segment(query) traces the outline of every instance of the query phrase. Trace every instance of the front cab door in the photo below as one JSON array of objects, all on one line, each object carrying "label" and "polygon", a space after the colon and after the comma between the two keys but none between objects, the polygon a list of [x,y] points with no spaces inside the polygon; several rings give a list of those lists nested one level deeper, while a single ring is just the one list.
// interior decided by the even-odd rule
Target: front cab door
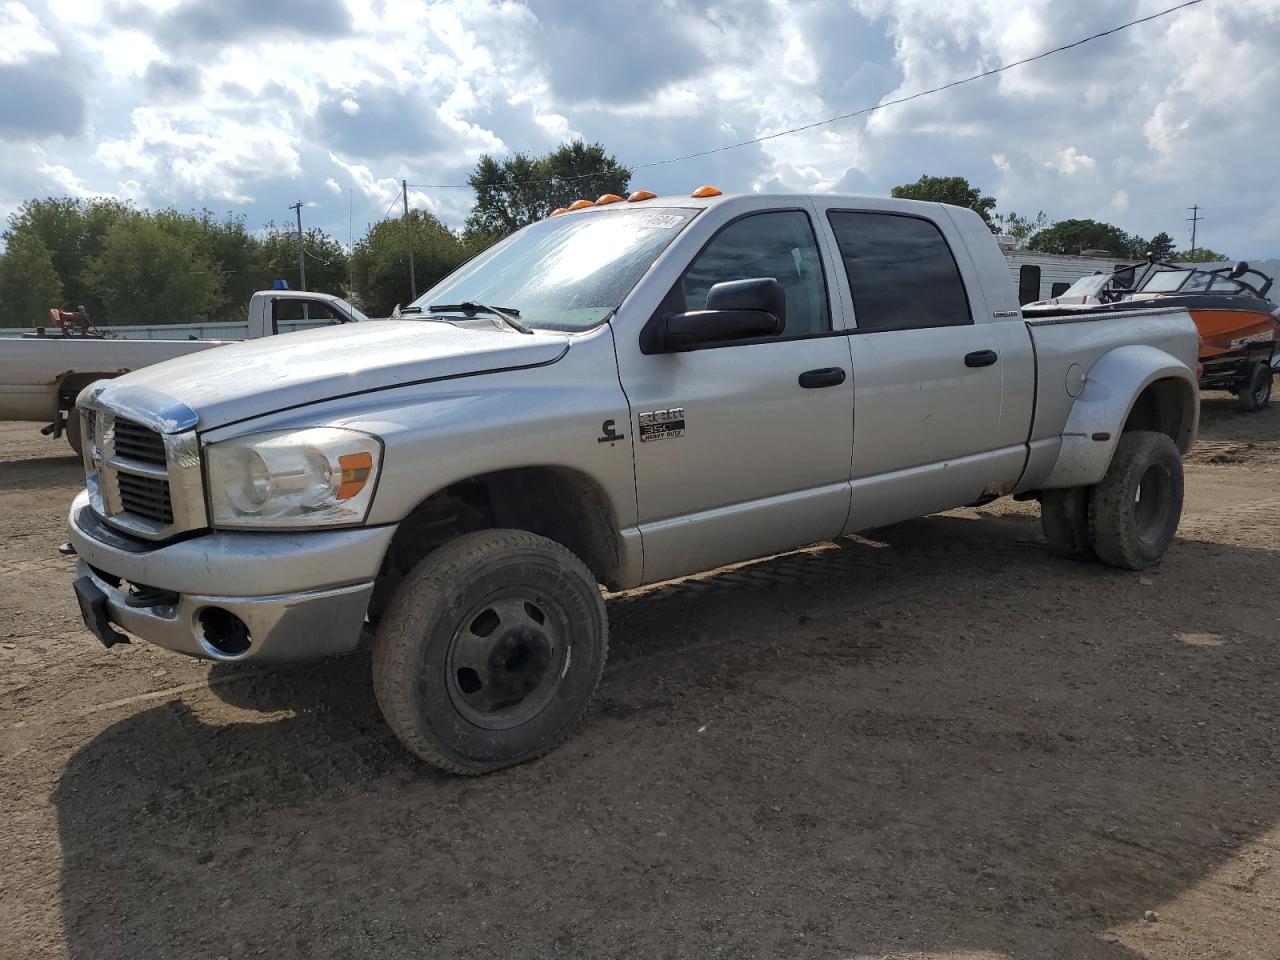
[{"label": "front cab door", "polygon": [[786,293],[786,322],[782,336],[670,353],[620,352],[621,377],[631,405],[640,528],[643,539],[645,581],[660,580],[833,537],[842,530],[848,509],[853,400],[850,355],[846,337],[832,335],[832,303],[810,208],[749,213],[720,226],[676,282],[658,309],[658,317],[705,308],[709,287],[722,281],[774,277]]}]

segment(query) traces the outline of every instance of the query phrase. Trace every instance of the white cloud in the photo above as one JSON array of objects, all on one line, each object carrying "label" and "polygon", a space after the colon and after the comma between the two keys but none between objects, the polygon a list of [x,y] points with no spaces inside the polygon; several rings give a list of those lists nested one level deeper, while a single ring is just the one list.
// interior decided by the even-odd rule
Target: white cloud
[{"label": "white cloud", "polygon": [[29,8],[22,3],[11,0],[0,4],[0,50],[0,64],[23,64],[36,57],[57,54],[58,47]]},{"label": "white cloud", "polygon": [[1097,163],[1094,158],[1083,153],[1073,146],[1069,146],[1058,151],[1049,164],[1060,172],[1067,176],[1073,176],[1083,171],[1091,172],[1097,170]]},{"label": "white cloud", "polygon": [[[729,189],[884,192],[923,174],[967,176],[1008,210],[1111,219],[1131,233],[1176,232],[1189,202],[1215,206],[1215,246],[1243,255],[1280,254],[1272,224],[1280,213],[1265,158],[1280,150],[1280,131],[1265,109],[1280,98],[1280,1],[1265,0],[1203,5],[1053,57],[913,102],[730,151],[659,167],[638,165],[764,136],[917,92],[1029,55],[1132,17],[1133,0],[1083,5],[1037,0],[663,0],[659,14],[647,0],[618,0],[607,25],[590,5],[554,0],[352,0],[322,3],[328,19],[302,34],[288,26],[246,30],[234,15],[249,0],[229,0],[211,15],[211,35],[197,36],[176,0],[141,5],[86,0],[0,0],[0,70],[66,65],[88,112],[84,121],[67,95],[58,122],[0,106],[0,125],[28,123],[25,139],[43,152],[0,148],[0,197],[40,191],[107,192],[156,204],[225,204],[246,213],[252,228],[299,198],[317,204],[310,220],[345,238],[348,188],[354,192],[357,224],[379,218],[398,194],[402,177],[412,184],[461,184],[480,153],[543,152],[574,136],[600,142],[636,169],[635,185],[678,193],[704,181]],[[468,190],[412,188],[411,200],[459,226],[471,199]]]}]

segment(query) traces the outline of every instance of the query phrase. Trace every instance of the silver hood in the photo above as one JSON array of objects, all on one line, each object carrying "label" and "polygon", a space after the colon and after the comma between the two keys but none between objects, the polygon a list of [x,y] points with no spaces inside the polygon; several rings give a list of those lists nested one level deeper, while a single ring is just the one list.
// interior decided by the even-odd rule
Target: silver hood
[{"label": "silver hood", "polygon": [[[569,349],[569,337],[563,334],[540,332],[530,336],[498,328],[461,327],[445,322],[396,320],[348,324],[221,346],[157,364],[90,387],[94,399],[112,406],[113,393],[133,407],[142,396],[161,406],[169,399],[175,408],[194,411],[198,428],[204,430],[275,411],[343,396],[415,383],[546,364],[559,360]],[[167,414],[156,409],[150,418],[158,426]]]}]

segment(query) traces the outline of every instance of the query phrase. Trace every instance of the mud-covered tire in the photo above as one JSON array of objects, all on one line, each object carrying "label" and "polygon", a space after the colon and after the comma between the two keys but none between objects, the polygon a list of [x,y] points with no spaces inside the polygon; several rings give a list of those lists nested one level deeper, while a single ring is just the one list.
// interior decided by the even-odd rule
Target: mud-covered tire
[{"label": "mud-covered tire", "polygon": [[576,556],[552,540],[522,531],[492,530],[463,535],[437,549],[414,567],[397,588],[379,624],[373,647],[373,675],[376,697],[387,723],[410,751],[435,766],[457,774],[478,775],[533,759],[561,744],[580,723],[599,682],[607,655],[607,618],[597,580]]},{"label": "mud-covered tire", "polygon": [[1182,463],[1178,448],[1166,434],[1150,431],[1135,431],[1122,434],[1105,477],[1094,489],[1090,499],[1089,522],[1091,539],[1099,559],[1112,566],[1133,570],[1146,569],[1161,560],[1176,532],[1182,510],[1184,486]]},{"label": "mud-covered tire", "polygon": [[1042,528],[1049,551],[1055,556],[1078,561],[1088,561],[1096,559],[1089,526],[1089,504],[1092,487],[1073,487],[1069,488],[1043,490],[1040,495]]},{"label": "mud-covered tire", "polygon": [[1267,407],[1271,399],[1273,379],[1273,372],[1268,364],[1260,362],[1253,365],[1237,390],[1237,402],[1239,409],[1248,412],[1257,412]]},{"label": "mud-covered tire", "polygon": [[71,448],[78,457],[82,455],[81,420],[77,411],[73,410],[68,413],[63,429],[63,434]]}]

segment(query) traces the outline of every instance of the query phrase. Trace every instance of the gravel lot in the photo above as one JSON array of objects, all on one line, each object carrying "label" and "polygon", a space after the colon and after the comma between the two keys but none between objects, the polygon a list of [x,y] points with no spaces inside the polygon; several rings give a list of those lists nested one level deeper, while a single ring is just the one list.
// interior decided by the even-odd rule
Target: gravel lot
[{"label": "gravel lot", "polygon": [[1179,538],[1163,565],[1141,576],[1053,559],[1043,551],[1035,506],[1000,502],[609,600],[614,649],[597,704],[577,738],[541,761],[474,781],[442,776],[406,755],[380,722],[363,655],[291,669],[213,667],[140,644],[104,650],[81,628],[70,588],[73,565],[55,553],[80,475],[76,459],[30,424],[0,424],[0,656],[0,958],[406,957],[1263,958],[1280,957],[1280,602],[1280,402],[1261,415],[1238,415],[1227,397],[1206,398],[1201,443],[1188,462],[1188,502]]}]

